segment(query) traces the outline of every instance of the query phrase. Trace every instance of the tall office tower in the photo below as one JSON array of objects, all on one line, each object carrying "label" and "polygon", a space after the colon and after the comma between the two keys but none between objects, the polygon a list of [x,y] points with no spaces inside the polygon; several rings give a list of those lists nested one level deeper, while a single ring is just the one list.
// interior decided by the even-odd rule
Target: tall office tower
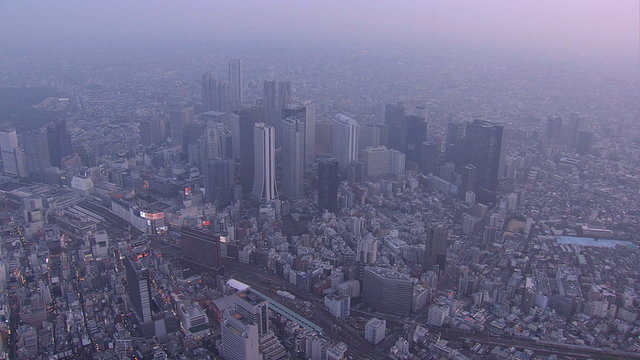
[{"label": "tall office tower", "polygon": [[229,83],[224,81],[220,81],[214,78],[211,73],[207,73],[202,76],[202,92],[203,112],[212,111],[228,112],[231,110],[230,103],[231,92]]},{"label": "tall office tower", "polygon": [[255,153],[254,148],[254,128],[256,123],[261,123],[263,118],[262,108],[256,107],[244,109],[239,111],[238,116],[239,151],[240,167],[240,183],[244,194],[250,193],[252,189],[254,178],[255,159],[254,158]]},{"label": "tall office tower", "polygon": [[128,294],[131,305],[137,318],[140,323],[145,323],[152,320],[151,300],[151,287],[149,274],[149,270],[143,265],[141,261],[128,257],[124,260],[128,289]]},{"label": "tall office tower", "polygon": [[18,140],[16,130],[10,130],[8,131],[0,131],[0,149],[4,172],[22,177],[28,176],[26,167],[24,151],[18,147]]},{"label": "tall office tower", "polygon": [[382,176],[394,176],[399,177],[404,175],[405,171],[405,155],[399,151],[392,149],[387,149],[385,146],[367,147],[363,153],[363,159],[365,176],[369,178],[376,178]]},{"label": "tall office tower", "polygon": [[577,152],[581,155],[585,155],[591,153],[592,146],[593,140],[593,133],[589,131],[579,131],[577,139],[576,148]]},{"label": "tall office tower", "polygon": [[493,194],[497,188],[500,163],[503,132],[503,126],[494,124],[484,120],[476,119],[472,122],[468,122],[466,128],[466,134],[468,162],[476,167],[476,187],[480,187]]},{"label": "tall office tower", "polygon": [[180,146],[182,147],[185,143],[185,138],[188,130],[187,129],[193,120],[193,114],[194,110],[193,107],[188,106],[188,107],[175,108],[170,111],[170,131],[171,143],[175,146]]},{"label": "tall office tower", "polygon": [[222,352],[222,358],[225,360],[259,360],[263,357],[259,352],[259,341],[260,339],[258,325],[251,319],[241,314],[233,308],[224,311],[221,324]]},{"label": "tall office tower", "polygon": [[283,118],[294,118],[304,122],[305,134],[304,140],[305,144],[305,156],[304,154],[305,169],[311,168],[315,160],[316,154],[315,145],[316,147],[316,104],[307,101],[305,104],[290,104],[283,108],[282,113]]},{"label": "tall office tower", "polygon": [[444,161],[453,163],[460,167],[467,163],[468,163],[467,143],[465,137],[465,128],[464,123],[453,122],[448,124],[447,133],[447,137],[445,146]]},{"label": "tall office tower", "polygon": [[405,152],[400,149],[395,149],[400,151],[406,155],[407,159],[416,164],[419,164],[420,158],[420,147],[421,143],[427,140],[428,126],[425,118],[414,115],[406,115],[405,120],[407,129],[407,133],[405,141],[406,145]]},{"label": "tall office tower", "polygon": [[549,145],[555,145],[559,144],[563,142],[563,125],[562,118],[558,116],[552,116],[547,119],[546,126],[546,143]]},{"label": "tall office tower", "polygon": [[413,294],[413,281],[408,275],[397,272],[391,269],[376,267],[365,267],[363,278],[363,298],[364,302],[377,311],[394,314],[402,315],[406,315],[410,314]]},{"label": "tall office tower", "polygon": [[255,174],[252,194],[261,201],[268,202],[278,198],[276,187],[275,146],[275,129],[262,123],[256,123],[254,129],[254,174]]},{"label": "tall office tower", "polygon": [[211,270],[220,271],[223,267],[220,249],[220,244],[221,234],[201,230],[184,226],[180,228],[181,237],[180,245],[182,256],[185,260],[198,266]]},{"label": "tall office tower", "polygon": [[438,143],[426,141],[421,143],[420,164],[419,162],[420,172],[426,175],[431,173],[435,174],[437,165],[438,157],[440,152]]},{"label": "tall office tower", "polygon": [[214,104],[214,110],[222,112],[232,112],[231,99],[232,94],[229,82],[223,81],[217,81],[217,88],[216,101]]},{"label": "tall office tower", "polygon": [[326,210],[333,213],[337,212],[337,201],[339,181],[339,169],[337,160],[333,158],[324,158],[319,160],[318,165],[318,177],[317,182],[318,202],[318,206],[321,211]]},{"label": "tall office tower", "polygon": [[473,164],[466,164],[462,169],[462,173],[461,175],[462,179],[461,184],[461,188],[459,193],[463,199],[467,192],[475,192],[475,188],[476,168]]},{"label": "tall office tower", "polygon": [[444,271],[446,264],[446,259],[448,235],[448,228],[445,224],[437,223],[430,223],[427,230],[425,246],[425,252],[422,264],[424,270],[431,270],[433,266],[438,265],[440,271]]},{"label": "tall office tower", "polygon": [[333,137],[333,151],[334,155],[338,161],[340,173],[344,173],[350,163],[358,159],[359,125],[355,120],[342,114],[337,114],[333,121]]},{"label": "tall office tower", "polygon": [[401,102],[394,104],[386,104],[384,111],[384,118],[386,129],[386,136],[383,136],[383,140],[382,144],[388,147],[397,149],[401,151],[405,149],[406,130],[407,130],[404,122],[405,118],[405,105]]},{"label": "tall office tower", "polygon": [[278,81],[277,107],[278,111],[278,116],[282,118],[282,110],[286,108],[291,104],[292,100],[292,89],[290,81]]},{"label": "tall office tower", "polygon": [[282,192],[289,199],[299,199],[303,194],[303,188],[305,144],[305,125],[303,121],[293,118],[286,118],[281,121],[282,137]]},{"label": "tall office tower", "polygon": [[238,292],[236,297],[234,298],[235,308],[238,313],[247,318],[251,319],[252,322],[258,325],[258,335],[261,337],[269,333],[269,321],[268,317],[269,313],[269,309],[268,302],[250,291],[246,291],[244,292]]},{"label": "tall office tower", "polygon": [[584,114],[576,113],[571,114],[567,128],[566,138],[569,145],[574,148],[576,147],[578,139],[578,134],[582,129],[584,125]]},{"label": "tall office tower", "polygon": [[68,132],[66,120],[60,119],[47,124],[47,136],[51,165],[58,167],[62,166],[61,160],[72,153],[71,137]]},{"label": "tall office tower", "polygon": [[28,174],[38,180],[42,179],[45,169],[51,166],[47,136],[44,127],[27,133],[21,136],[22,147],[25,152],[25,160]]},{"label": "tall office tower", "polygon": [[368,124],[360,127],[360,133],[358,151],[361,155],[367,147],[375,147],[380,145],[380,132],[381,126],[377,124]]},{"label": "tall office tower", "polygon": [[217,204],[221,209],[231,204],[233,200],[234,174],[234,162],[230,159],[212,159],[204,163],[203,171],[204,175],[205,201]]},{"label": "tall office tower", "polygon": [[230,100],[237,105],[242,104],[243,98],[243,82],[242,63],[240,59],[231,59],[229,62],[229,81],[231,92],[231,96]]},{"label": "tall office tower", "polygon": [[446,144],[456,144],[460,142],[464,138],[465,134],[465,128],[464,123],[460,122],[452,122],[448,123],[446,136],[446,140],[447,140]]},{"label": "tall office tower", "polygon": [[[210,72],[206,72],[208,73],[203,74],[201,80],[201,92],[202,98],[203,112],[215,110],[213,105],[215,96],[212,87],[213,83],[214,84],[215,80]],[[217,83],[215,85],[217,88]]]},{"label": "tall office tower", "polygon": [[277,100],[277,92],[276,81],[272,80],[265,80],[263,83],[263,95],[262,104],[264,112],[264,121],[267,125],[277,127],[280,125],[275,122],[281,120],[280,111],[278,108]]},{"label": "tall office tower", "polygon": [[199,119],[197,121],[193,121],[186,125],[183,129],[183,134],[182,153],[189,154],[189,148],[198,148],[198,142],[201,137],[206,133],[206,123]]},{"label": "tall office tower", "polygon": [[205,123],[204,133],[202,133],[202,147],[201,154],[203,163],[204,162],[215,159],[222,158],[231,158],[232,154],[232,151],[229,137],[230,133],[225,127],[224,123],[212,122],[210,121]]},{"label": "tall office tower", "polygon": [[406,114],[405,108],[403,103],[389,104],[385,106],[385,122],[388,132],[385,146],[386,145],[390,148],[395,149],[407,155],[407,158],[414,163],[418,163],[420,154],[420,144],[427,139],[427,122],[422,116]]},{"label": "tall office tower", "polygon": [[165,120],[158,117],[154,117],[154,118],[147,120],[139,122],[140,136],[142,145],[147,146],[154,145],[160,143],[165,140]]},{"label": "tall office tower", "polygon": [[375,264],[377,258],[378,246],[378,242],[375,238],[364,238],[357,242],[356,249],[356,261],[367,264]]}]

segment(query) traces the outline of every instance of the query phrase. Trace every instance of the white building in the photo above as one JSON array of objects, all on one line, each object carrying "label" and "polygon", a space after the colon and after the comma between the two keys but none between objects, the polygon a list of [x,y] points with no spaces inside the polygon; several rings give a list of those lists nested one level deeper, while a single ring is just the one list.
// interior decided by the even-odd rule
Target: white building
[{"label": "white building", "polygon": [[375,238],[367,237],[357,242],[356,260],[363,263],[368,264],[374,264],[377,260],[378,242]]},{"label": "white building", "polygon": [[209,320],[205,312],[197,303],[191,303],[186,301],[178,304],[177,310],[181,325],[183,331],[187,337],[198,337],[205,336],[210,334]]},{"label": "white building", "polygon": [[438,326],[442,326],[445,320],[448,315],[450,310],[447,305],[439,304],[433,304],[429,309],[427,321],[427,325]]},{"label": "white building", "polygon": [[278,197],[276,186],[275,144],[275,130],[272,126],[267,126],[263,123],[256,123],[254,129],[254,172],[253,195],[262,201],[267,202],[274,200]]},{"label": "white building", "polygon": [[102,230],[97,232],[94,236],[93,253],[94,258],[105,258],[108,256],[109,242],[108,236],[106,231]]},{"label": "white building", "polygon": [[222,357],[226,360],[259,360],[263,357],[259,352],[259,340],[258,325],[251,319],[231,309],[227,309],[224,313],[221,325],[222,345]]},{"label": "white building", "polygon": [[339,171],[344,172],[349,164],[358,159],[359,125],[355,120],[342,114],[337,114],[332,123],[333,143],[333,150],[334,156],[338,161]]},{"label": "white building", "polygon": [[405,171],[406,155],[394,149],[389,149],[385,146],[375,146],[366,148],[363,153],[363,157],[365,176],[369,178],[374,178],[382,176],[392,176],[399,177],[404,175]]},{"label": "white building", "polygon": [[333,294],[325,297],[324,300],[324,304],[332,315],[334,315],[336,318],[345,319],[350,315],[350,297],[346,295],[341,295]]},{"label": "white building", "polygon": [[24,151],[18,147],[17,133],[14,129],[9,131],[0,131],[0,151],[3,164],[4,172],[22,177],[28,176]]},{"label": "white building", "polygon": [[379,319],[375,318],[371,318],[365,325],[365,334],[364,336],[366,340],[374,344],[378,344],[380,342],[385,338],[386,326],[386,320]]}]

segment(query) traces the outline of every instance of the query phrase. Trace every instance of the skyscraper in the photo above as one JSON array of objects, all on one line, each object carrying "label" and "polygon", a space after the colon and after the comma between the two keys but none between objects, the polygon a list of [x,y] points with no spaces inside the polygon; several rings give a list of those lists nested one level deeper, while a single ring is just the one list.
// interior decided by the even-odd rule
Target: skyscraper
[{"label": "skyscraper", "polygon": [[419,165],[421,173],[426,175],[431,173],[435,174],[438,157],[440,152],[438,144],[434,142],[425,141],[421,143],[420,163]]},{"label": "skyscraper", "polygon": [[497,188],[502,147],[503,127],[484,120],[477,119],[472,122],[468,122],[466,128],[467,156],[469,162],[476,167],[476,187],[481,187],[493,193]]},{"label": "skyscraper", "polygon": [[405,108],[404,103],[400,102],[394,104],[385,104],[384,117],[387,135],[383,137],[383,144],[390,148],[394,148],[401,151],[406,150],[406,139],[407,131],[405,121]]},{"label": "skyscraper", "polygon": [[62,163],[62,159],[69,155],[71,155],[72,151],[71,138],[68,132],[66,120],[62,119],[55,120],[47,125],[47,135],[50,158],[51,164],[57,167],[61,167]]},{"label": "skyscraper", "polygon": [[158,117],[155,117],[148,120],[142,121],[139,123],[140,135],[142,145],[149,146],[157,144],[165,140],[165,120]]},{"label": "skyscraper", "polygon": [[126,272],[129,300],[136,316],[140,323],[145,323],[152,320],[151,301],[151,287],[149,274],[149,270],[139,261],[128,256],[124,261]]},{"label": "skyscraper", "polygon": [[203,74],[201,80],[201,92],[202,98],[203,112],[214,110],[213,107],[213,99],[214,97],[212,93],[212,86],[213,81],[215,81],[211,73],[207,72],[207,73]]},{"label": "skyscraper", "polygon": [[44,128],[39,128],[41,129],[34,130],[21,136],[22,147],[25,151],[25,159],[27,170],[30,176],[38,180],[42,178],[45,169],[51,166],[47,136]]},{"label": "skyscraper", "polygon": [[262,104],[264,112],[264,122],[268,125],[277,128],[281,125],[275,122],[281,120],[280,113],[280,109],[278,109],[278,105],[276,81],[272,80],[265,80],[263,83],[263,95]]},{"label": "skyscraper", "polygon": [[427,124],[425,118],[418,115],[411,115],[407,114],[403,103],[389,104],[385,106],[385,122],[388,132],[386,142],[387,147],[397,150],[405,154],[409,160],[415,163],[419,163],[420,155],[420,144],[427,139]]},{"label": "skyscraper", "polygon": [[448,235],[448,228],[445,224],[437,223],[430,223],[427,230],[425,246],[425,252],[422,263],[424,270],[431,270],[433,266],[438,265],[440,271],[443,271],[446,265],[446,258]]},{"label": "skyscraper", "polygon": [[459,192],[462,198],[464,198],[467,192],[475,192],[475,188],[476,168],[473,164],[466,164],[462,170],[462,174],[461,191]]},{"label": "skyscraper", "polygon": [[253,195],[262,201],[267,202],[274,200],[278,197],[276,186],[275,149],[275,129],[262,123],[256,123],[254,129],[254,172]]},{"label": "skyscraper", "polygon": [[229,81],[231,92],[231,101],[237,105],[242,104],[243,98],[243,82],[242,63],[240,59],[231,59],[229,62]]},{"label": "skyscraper", "polygon": [[420,147],[421,143],[427,140],[428,128],[425,118],[415,115],[406,115],[405,119],[407,130],[407,134],[405,139],[406,147],[404,151],[400,149],[396,149],[406,155],[407,159],[416,164],[419,164],[420,158]]},{"label": "skyscraper", "polygon": [[351,162],[358,160],[359,124],[353,119],[342,114],[337,114],[333,121],[333,151],[334,155],[338,161],[340,173],[344,173]]},{"label": "skyscraper", "polygon": [[291,103],[292,99],[292,90],[290,81],[278,81],[277,107],[278,111],[278,116],[282,118],[282,110],[286,108]]},{"label": "skyscraper", "polygon": [[318,177],[317,181],[318,203],[318,207],[322,210],[327,210],[333,213],[337,212],[337,202],[339,179],[339,175],[338,162],[333,158],[324,158],[319,160],[318,165]]},{"label": "skyscraper", "polygon": [[201,84],[202,86],[202,94],[203,112],[212,111],[228,112],[231,110],[230,103],[231,93],[230,86],[228,82],[218,80],[213,77],[211,73],[207,73],[202,76]]},{"label": "skyscraper", "polygon": [[578,112],[571,114],[567,128],[567,141],[570,146],[575,148],[577,144],[579,131],[581,131],[584,125],[584,116]]},{"label": "skyscraper", "polygon": [[193,122],[193,114],[194,110],[193,107],[187,106],[188,107],[175,108],[170,111],[170,131],[171,143],[175,146],[183,146],[185,143],[185,136],[187,133],[189,125]]},{"label": "skyscraper", "polygon": [[591,152],[593,140],[593,133],[589,131],[579,131],[578,134],[576,146],[576,151],[581,155],[589,154]]},{"label": "skyscraper", "polygon": [[224,359],[241,359],[245,360],[262,359],[284,359],[290,357],[285,349],[270,329],[269,322],[269,303],[249,289],[237,293],[233,300],[233,306],[225,311],[221,325],[222,341],[222,355]]},{"label": "skyscraper", "polygon": [[282,113],[283,118],[294,118],[300,120],[304,123],[304,130],[305,134],[304,139],[304,165],[305,169],[311,168],[315,160],[316,154],[315,146],[316,142],[316,104],[307,101],[305,104],[290,104],[283,108]]},{"label": "skyscraper", "polygon": [[269,322],[268,315],[269,305],[265,300],[248,291],[246,292],[238,292],[235,301],[235,307],[237,312],[250,319],[256,324],[258,325],[258,335],[261,337],[269,333]]},{"label": "skyscraper", "polygon": [[259,349],[259,344],[258,325],[249,318],[244,316],[235,309],[231,308],[226,310],[223,314],[221,325],[222,353],[223,360],[247,360],[262,359]]},{"label": "skyscraper", "polygon": [[255,161],[254,130],[255,124],[263,122],[263,116],[262,109],[257,107],[244,109],[239,111],[238,116],[239,128],[238,126],[239,140],[240,176],[240,183],[244,194],[251,192],[254,179]]},{"label": "skyscraper", "polygon": [[297,199],[303,195],[303,188],[305,144],[305,125],[303,121],[293,118],[287,118],[282,120],[282,190],[283,194],[290,199]]},{"label": "skyscraper", "polygon": [[0,149],[4,172],[22,177],[26,177],[28,175],[25,161],[25,154],[23,150],[18,147],[18,140],[16,130],[10,130],[8,131],[0,131]]},{"label": "skyscraper", "polygon": [[219,158],[210,160],[205,163],[203,171],[204,175],[205,201],[215,203],[221,208],[230,205],[233,200],[234,174],[234,162],[230,159],[223,159]]},{"label": "skyscraper", "polygon": [[563,129],[563,125],[562,118],[558,116],[552,116],[547,119],[546,126],[546,136],[547,144],[552,145],[556,145],[562,142]]}]

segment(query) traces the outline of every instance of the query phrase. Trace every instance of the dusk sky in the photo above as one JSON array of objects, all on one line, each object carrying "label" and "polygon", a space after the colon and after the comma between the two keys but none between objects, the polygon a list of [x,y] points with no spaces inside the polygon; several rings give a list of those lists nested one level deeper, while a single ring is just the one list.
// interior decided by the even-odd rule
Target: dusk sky
[{"label": "dusk sky", "polygon": [[518,1],[509,0],[395,1],[356,0],[350,1],[251,0],[247,1],[170,1],[166,0],[142,1],[119,0],[105,1],[70,0],[50,1],[21,0],[0,2],[0,45],[36,39],[51,41],[60,38],[106,37],[181,38],[208,38],[233,37],[277,42],[290,39],[303,40],[309,43],[350,42],[377,45],[388,43],[411,43],[417,45],[443,45],[459,49],[493,49],[551,58],[590,59],[629,64],[638,62],[639,32],[639,0],[552,0]]}]

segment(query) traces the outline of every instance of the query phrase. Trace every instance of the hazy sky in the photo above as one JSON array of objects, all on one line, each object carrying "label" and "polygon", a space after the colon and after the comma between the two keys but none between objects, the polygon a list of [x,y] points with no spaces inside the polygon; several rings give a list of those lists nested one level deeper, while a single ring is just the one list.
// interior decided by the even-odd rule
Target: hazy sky
[{"label": "hazy sky", "polygon": [[493,49],[541,56],[603,60],[618,63],[638,63],[640,28],[639,24],[640,0],[385,0],[274,0],[174,0],[0,0],[0,48],[15,42],[31,43],[35,40],[45,40],[50,43],[60,39],[91,37],[133,37],[178,39],[183,38],[210,38],[229,37],[273,41],[294,39],[322,43],[329,41],[383,45],[387,42],[423,45],[444,45],[460,49]]}]

